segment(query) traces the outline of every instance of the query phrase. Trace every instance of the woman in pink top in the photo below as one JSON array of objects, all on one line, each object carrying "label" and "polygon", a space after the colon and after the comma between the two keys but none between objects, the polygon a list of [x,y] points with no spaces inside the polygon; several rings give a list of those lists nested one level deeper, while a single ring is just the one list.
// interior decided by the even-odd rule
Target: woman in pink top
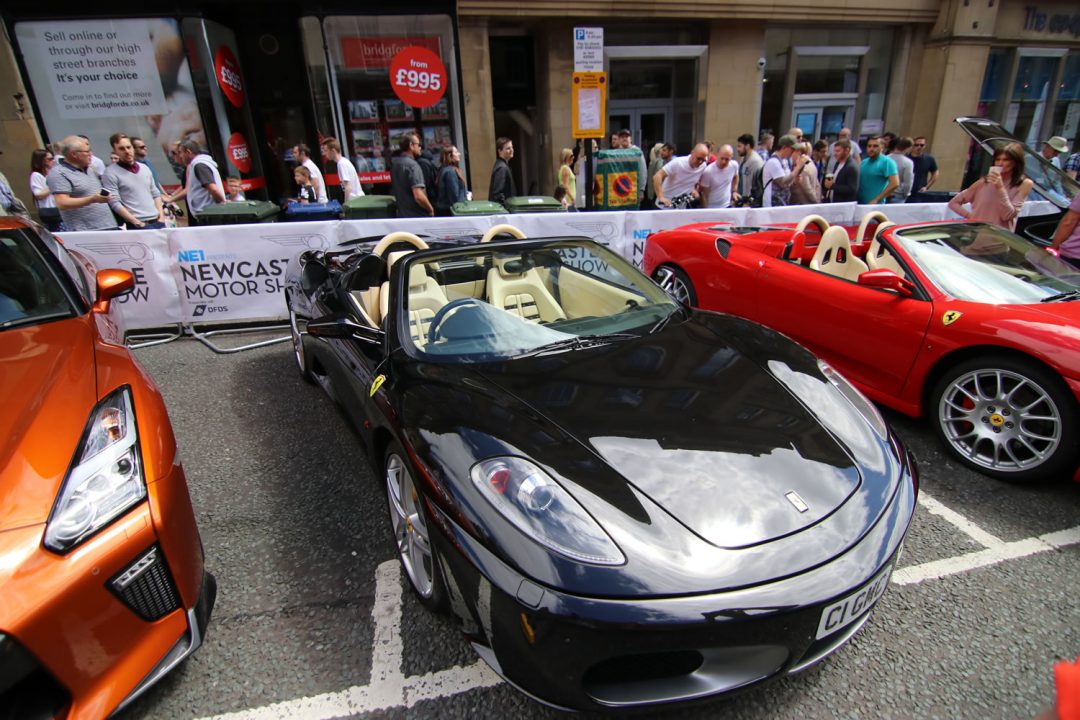
[{"label": "woman in pink top", "polygon": [[[995,150],[994,164],[987,176],[979,180],[962,192],[953,197],[948,204],[950,209],[963,217],[996,225],[1011,231],[1015,229],[1020,210],[1034,184],[1032,180],[1024,175],[1024,155],[1022,146],[1017,143],[1011,143]],[[968,202],[971,206],[970,210],[963,207]]]}]

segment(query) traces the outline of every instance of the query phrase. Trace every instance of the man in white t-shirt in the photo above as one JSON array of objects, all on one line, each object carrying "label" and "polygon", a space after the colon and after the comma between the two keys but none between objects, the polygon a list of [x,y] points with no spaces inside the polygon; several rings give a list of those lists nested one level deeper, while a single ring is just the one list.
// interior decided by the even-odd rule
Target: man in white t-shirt
[{"label": "man in white t-shirt", "polygon": [[734,159],[734,150],[732,146],[726,144],[717,149],[715,162],[709,164],[699,180],[699,187],[701,199],[701,206],[709,208],[726,208],[732,206],[737,188],[737,179],[740,165]]},{"label": "man in white t-shirt", "polygon": [[[672,201],[683,196],[697,197],[696,185],[707,167],[708,151],[706,144],[696,144],[688,156],[674,158],[657,172],[653,178],[657,207],[672,207]],[[680,203],[679,207],[689,207]]]},{"label": "man in white t-shirt", "polygon": [[316,198],[318,203],[326,203],[328,200],[325,183],[322,173],[316,163],[314,163],[310,156],[310,150],[306,144],[299,144],[294,149],[294,156],[298,164],[308,169],[311,176],[311,180],[316,192]]},{"label": "man in white t-shirt", "polygon": [[365,195],[361,187],[357,172],[352,162],[342,154],[340,143],[334,137],[323,139],[322,144],[324,153],[330,161],[336,163],[339,182],[342,189],[344,200],[347,201],[352,198]]},{"label": "man in white t-shirt", "polygon": [[788,160],[793,155],[796,139],[790,135],[783,135],[777,142],[778,149],[765,164],[762,177],[764,192],[762,206],[767,207],[786,205],[790,192],[790,187],[795,178]]}]

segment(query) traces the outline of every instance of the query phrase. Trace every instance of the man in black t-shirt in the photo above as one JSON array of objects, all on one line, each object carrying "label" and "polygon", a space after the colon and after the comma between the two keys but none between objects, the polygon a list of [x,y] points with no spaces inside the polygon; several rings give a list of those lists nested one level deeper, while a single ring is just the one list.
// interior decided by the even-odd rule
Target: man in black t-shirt
[{"label": "man in black t-shirt", "polygon": [[931,189],[938,178],[939,172],[935,158],[926,152],[927,140],[924,136],[914,138],[912,147],[908,155],[913,163],[913,178],[912,191],[907,202],[921,202],[925,200],[920,196]]},{"label": "man in black t-shirt", "polygon": [[398,152],[391,160],[391,190],[396,200],[398,217],[428,217],[434,215],[434,210],[426,191],[426,185],[422,170],[416,159],[421,155],[421,144],[417,135],[411,134],[402,137]]}]

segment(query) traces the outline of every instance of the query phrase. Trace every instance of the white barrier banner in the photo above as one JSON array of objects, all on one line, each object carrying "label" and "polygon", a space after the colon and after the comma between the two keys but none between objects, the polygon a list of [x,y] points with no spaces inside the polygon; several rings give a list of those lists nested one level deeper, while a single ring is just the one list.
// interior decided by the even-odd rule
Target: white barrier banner
[{"label": "white barrier banner", "polygon": [[184,322],[232,321],[262,319],[284,319],[287,315],[283,291],[285,270],[290,260],[305,249],[330,248],[336,236],[336,220],[305,223],[272,223],[253,225],[201,227],[169,231],[171,255],[176,258],[175,282],[178,286]]},{"label": "white barrier banner", "polygon": [[132,271],[135,281],[135,288],[130,294],[115,301],[120,305],[125,323],[129,329],[157,327],[181,322],[182,313],[166,230],[142,230],[129,232],[116,231],[94,232],[65,232],[58,235],[65,247],[76,250],[90,258],[99,269],[116,268]]},{"label": "white barrier banner", "polygon": [[[122,301],[124,320],[130,329],[152,328],[182,322],[238,322],[254,320],[282,320],[288,317],[282,290],[287,262],[306,249],[326,249],[360,239],[375,240],[397,230],[434,238],[476,237],[498,224],[512,224],[530,237],[586,236],[606,245],[640,267],[649,234],[693,223],[730,223],[754,226],[796,222],[813,213],[822,216],[831,224],[855,225],[866,213],[877,209],[898,223],[934,222],[957,217],[943,203],[860,206],[850,203],[770,208],[753,208],[512,214],[487,216],[354,220],[202,227],[155,231],[64,233],[64,243],[89,255],[100,268],[117,267],[132,270],[136,277],[136,291]],[[1047,201],[1026,203],[1023,214],[1048,214],[1057,209]]]}]

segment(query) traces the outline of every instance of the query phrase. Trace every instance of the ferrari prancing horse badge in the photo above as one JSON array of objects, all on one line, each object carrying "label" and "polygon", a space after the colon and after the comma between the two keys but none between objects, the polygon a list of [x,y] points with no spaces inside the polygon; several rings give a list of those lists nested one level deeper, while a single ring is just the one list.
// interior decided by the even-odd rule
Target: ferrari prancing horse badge
[{"label": "ferrari prancing horse badge", "polygon": [[962,316],[962,312],[953,310],[949,310],[944,313],[942,317],[943,325],[947,326],[950,325],[956,321]]}]

